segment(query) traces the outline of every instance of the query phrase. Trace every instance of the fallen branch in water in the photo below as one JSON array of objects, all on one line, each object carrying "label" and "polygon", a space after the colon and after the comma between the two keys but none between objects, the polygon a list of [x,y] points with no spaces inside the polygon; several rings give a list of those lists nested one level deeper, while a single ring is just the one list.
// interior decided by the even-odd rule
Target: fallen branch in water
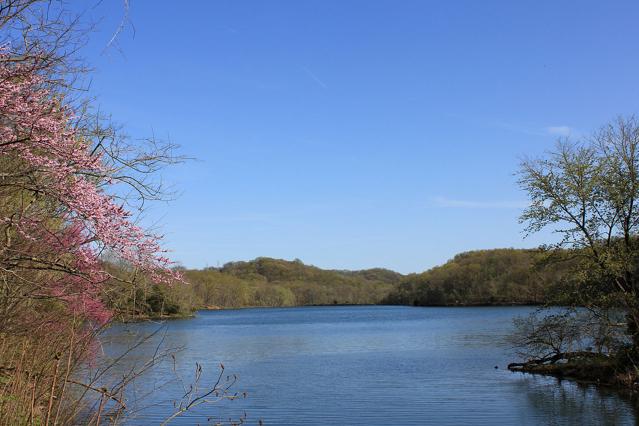
[{"label": "fallen branch in water", "polygon": [[563,360],[568,361],[587,358],[590,359],[608,359],[608,355],[587,351],[578,351],[574,352],[569,352],[559,353],[537,359],[533,359],[520,363],[510,363],[507,368],[512,371],[519,371],[524,370],[528,367],[531,367],[551,364],[551,365]]}]

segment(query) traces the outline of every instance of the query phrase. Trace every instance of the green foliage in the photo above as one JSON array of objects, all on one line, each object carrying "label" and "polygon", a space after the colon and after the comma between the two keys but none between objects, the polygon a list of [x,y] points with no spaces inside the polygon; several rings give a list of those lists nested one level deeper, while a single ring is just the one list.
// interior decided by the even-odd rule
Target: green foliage
[{"label": "green foliage", "polygon": [[[599,378],[590,373],[598,365],[606,365],[603,371],[616,382],[636,387],[639,352],[639,275],[637,271],[639,263],[639,121],[634,117],[620,117],[577,144],[567,140],[559,141],[554,149],[542,157],[523,161],[519,171],[519,183],[531,201],[520,218],[529,233],[550,229],[560,237],[549,249],[572,257],[570,275],[556,288],[555,297],[565,299],[567,306],[585,308],[594,318],[585,325],[573,314],[533,316],[516,323],[520,348],[539,358],[511,366],[527,371],[571,375],[591,380]],[[594,354],[596,363],[576,374],[560,370],[554,365],[560,358],[566,362],[560,369],[575,367],[574,357],[593,359]],[[587,341],[592,347],[581,351],[577,344]],[[601,351],[605,358],[601,362]]]},{"label": "green foliage", "polygon": [[639,121],[634,117],[619,117],[580,143],[560,141],[554,150],[542,157],[522,162],[519,173],[519,185],[529,196],[530,204],[520,218],[526,224],[528,233],[547,228],[553,230],[560,238],[553,248],[560,249],[567,248],[580,255],[574,266],[573,280],[566,291],[578,297],[577,304],[596,310],[622,309],[627,315],[627,331],[633,338],[635,347],[639,347],[639,275],[636,270],[639,263]]},{"label": "green foliage", "polygon": [[152,285],[144,277],[134,276],[133,271],[129,278],[136,284],[113,282],[105,294],[111,307],[124,319],[170,316],[182,316],[197,309],[233,308],[255,306],[273,307],[336,304],[376,304],[381,302],[399,282],[403,276],[395,272],[379,268],[361,271],[324,270],[310,265],[305,265],[299,260],[291,261],[261,257],[248,262],[231,262],[220,268],[207,268],[200,270],[182,270],[187,283],[177,283],[170,287]]},{"label": "green foliage", "polygon": [[549,262],[543,251],[539,250],[507,249],[495,249],[466,252],[459,254],[445,264],[431,269],[420,274],[407,275],[385,300],[386,303],[425,306],[475,305],[510,304],[538,304],[548,302],[553,289],[562,279],[566,270],[565,262]]},{"label": "green foliage", "polygon": [[193,296],[190,284],[185,283],[170,285],[159,285],[152,282],[142,275],[121,264],[106,263],[106,269],[111,272],[118,272],[112,275],[120,277],[120,279],[113,278],[106,287],[103,296],[108,306],[115,314],[116,318],[128,320],[134,318],[161,318],[167,316],[186,316],[191,314],[193,301]]},{"label": "green foliage", "polygon": [[135,287],[128,284],[111,293],[118,296],[111,303],[126,317],[158,317],[168,315],[184,315],[197,309],[231,308],[257,306],[271,307],[342,304],[401,304],[425,306],[486,305],[512,304],[573,303],[578,295],[565,292],[572,266],[571,253],[553,251],[551,255],[542,250],[497,249],[476,251],[459,254],[445,264],[419,274],[404,275],[380,268],[359,271],[325,270],[305,264],[298,260],[291,261],[261,257],[251,261],[231,262],[221,267],[182,271],[187,282],[169,287],[158,287],[138,278]]},{"label": "green foliage", "polygon": [[202,270],[189,270],[185,272],[186,279],[192,284],[194,293],[202,306],[234,307],[251,306],[290,306],[328,304],[372,304],[379,303],[401,279],[402,275],[394,272],[382,269],[374,269],[362,271],[348,271],[324,270],[304,263],[299,260],[290,261],[262,257],[248,262],[230,262],[219,268],[209,268]]}]

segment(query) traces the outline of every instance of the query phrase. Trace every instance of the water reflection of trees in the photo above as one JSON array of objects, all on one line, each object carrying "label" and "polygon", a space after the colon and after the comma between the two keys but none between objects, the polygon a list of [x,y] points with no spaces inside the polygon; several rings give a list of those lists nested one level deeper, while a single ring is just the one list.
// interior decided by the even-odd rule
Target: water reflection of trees
[{"label": "water reflection of trees", "polygon": [[553,425],[564,424],[587,425],[591,424],[610,425],[639,424],[639,406],[637,399],[623,393],[589,384],[581,384],[576,382],[554,378],[522,374],[521,380],[516,380],[516,391],[525,396],[524,404],[521,409],[526,413],[525,418],[530,420],[535,419],[534,423]]}]

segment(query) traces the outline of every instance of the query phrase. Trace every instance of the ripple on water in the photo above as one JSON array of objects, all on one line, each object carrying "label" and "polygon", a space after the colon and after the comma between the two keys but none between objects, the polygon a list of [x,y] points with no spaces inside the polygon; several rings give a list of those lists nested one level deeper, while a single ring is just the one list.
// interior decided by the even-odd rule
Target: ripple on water
[{"label": "ripple on water", "polygon": [[[630,402],[613,393],[554,379],[508,372],[502,368],[513,358],[504,340],[512,325],[512,319],[532,309],[524,307],[474,308],[324,307],[277,309],[254,309],[202,312],[194,319],[168,322],[165,345],[187,347],[177,358],[177,370],[186,378],[192,377],[195,361],[203,364],[207,381],[213,380],[218,363],[223,361],[228,372],[240,375],[236,390],[248,391],[249,398],[200,408],[181,417],[174,424],[207,424],[208,420],[236,418],[245,411],[250,424],[261,418],[270,425],[390,425],[443,425],[462,424],[485,425],[540,425],[635,424],[635,412]],[[167,364],[140,379],[128,395],[131,405],[136,405],[135,397],[150,393],[136,403],[142,409],[127,422],[133,425],[157,424],[172,412],[172,403],[181,390]],[[104,349],[107,356],[116,354],[156,326],[148,324],[128,324],[112,327],[104,338]],[[111,373],[115,377],[150,356],[156,346],[151,341]]]}]

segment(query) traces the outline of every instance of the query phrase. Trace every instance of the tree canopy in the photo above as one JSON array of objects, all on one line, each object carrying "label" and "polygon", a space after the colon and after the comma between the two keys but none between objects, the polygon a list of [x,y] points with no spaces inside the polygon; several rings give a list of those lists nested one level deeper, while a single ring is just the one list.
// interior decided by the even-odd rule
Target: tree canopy
[{"label": "tree canopy", "polygon": [[384,301],[388,303],[422,306],[487,305],[512,304],[538,304],[547,302],[554,296],[553,288],[561,281],[566,268],[564,263],[545,263],[546,253],[542,250],[506,249],[493,249],[473,251],[459,254],[443,265],[435,267],[419,274],[411,274],[405,277]]},{"label": "tree canopy", "polygon": [[561,252],[572,258],[569,278],[560,289],[569,303],[568,312],[562,315],[534,315],[519,322],[517,339],[528,352],[543,357],[521,364],[513,364],[512,368],[526,368],[530,371],[545,369],[556,371],[561,368],[554,364],[560,360],[569,360],[569,368],[574,368],[575,358],[586,364],[580,371],[586,376],[597,369],[607,381],[623,383],[633,386],[636,380],[636,363],[639,358],[639,311],[637,266],[639,259],[639,241],[638,237],[639,215],[639,123],[634,116],[617,118],[588,137],[578,141],[559,140],[554,150],[541,157],[523,161],[519,173],[519,183],[530,199],[530,204],[520,217],[529,233],[548,228],[558,236],[558,240],[547,247],[551,252]]}]

